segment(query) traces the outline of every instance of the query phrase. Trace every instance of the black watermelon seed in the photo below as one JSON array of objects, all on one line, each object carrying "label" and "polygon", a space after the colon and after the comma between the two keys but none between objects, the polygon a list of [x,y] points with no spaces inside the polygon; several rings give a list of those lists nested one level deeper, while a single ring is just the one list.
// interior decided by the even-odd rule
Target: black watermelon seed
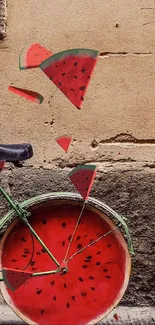
[{"label": "black watermelon seed", "polygon": [[75,74],[74,78],[77,79],[77,76]]},{"label": "black watermelon seed", "polygon": [[16,262],[17,260],[16,259],[12,259],[11,262]]},{"label": "black watermelon seed", "polygon": [[66,64],[65,60],[63,63],[64,64]]},{"label": "black watermelon seed", "polygon": [[69,90],[74,91],[74,89],[72,88]]},{"label": "black watermelon seed", "polygon": [[54,79],[52,78],[54,77],[50,77],[50,80]]},{"label": "black watermelon seed", "polygon": [[51,285],[54,285],[55,283],[54,279],[51,283]]},{"label": "black watermelon seed", "polygon": [[82,244],[78,244],[77,247],[77,249],[81,249],[82,248]]},{"label": "black watermelon seed", "polygon": [[91,290],[94,291],[95,289],[95,287],[91,287]]},{"label": "black watermelon seed", "polygon": [[58,82],[58,85],[61,86],[63,84],[60,82]]},{"label": "black watermelon seed", "polygon": [[81,237],[82,236],[77,236],[76,240],[77,239],[78,241]]},{"label": "black watermelon seed", "polygon": [[108,269],[103,269],[103,272],[108,272]]},{"label": "black watermelon seed", "polygon": [[101,254],[101,251],[99,251],[96,253],[97,255]]},{"label": "black watermelon seed", "polygon": [[83,68],[81,71],[83,73],[85,73],[86,69]]},{"label": "black watermelon seed", "polygon": [[63,229],[64,228],[66,227],[66,223],[64,221],[62,224]]},{"label": "black watermelon seed", "polygon": [[83,265],[82,268],[86,269],[88,266],[87,265]]},{"label": "black watermelon seed", "polygon": [[45,249],[41,249],[42,253],[46,253]]},{"label": "black watermelon seed", "polygon": [[68,309],[70,306],[70,305],[67,301],[66,306]]},{"label": "black watermelon seed", "polygon": [[22,237],[21,240],[21,241],[26,242],[26,239]]},{"label": "black watermelon seed", "polygon": [[40,313],[41,313],[41,316],[44,312],[44,309],[42,309]]},{"label": "black watermelon seed", "polygon": [[90,76],[87,77],[90,79]]},{"label": "black watermelon seed", "polygon": [[[81,89],[82,91],[86,89],[86,88],[87,87],[84,86],[80,87],[80,91]],[[88,178],[87,176],[86,180]]]},{"label": "black watermelon seed", "polygon": [[78,277],[79,281],[83,282],[83,278],[79,277],[79,279]]},{"label": "black watermelon seed", "polygon": [[90,242],[94,241],[92,240],[94,239],[90,239]]},{"label": "black watermelon seed", "polygon": [[65,241],[62,241],[62,246],[65,246]]},{"label": "black watermelon seed", "polygon": [[35,265],[36,263],[37,262],[33,261],[31,262],[31,266]]},{"label": "black watermelon seed", "polygon": [[87,263],[91,261],[87,259],[83,261]]},{"label": "black watermelon seed", "polygon": [[108,247],[109,249],[111,246],[111,244],[109,244]]},{"label": "black watermelon seed", "polygon": [[74,64],[75,68],[76,67],[78,63],[76,61]]},{"label": "black watermelon seed", "polygon": [[67,286],[65,282],[64,284],[64,288],[67,288]]},{"label": "black watermelon seed", "polygon": [[108,279],[112,278],[111,277],[111,276],[106,275],[108,276],[104,276]]},{"label": "black watermelon seed", "polygon": [[36,252],[37,255],[41,255],[41,253],[40,252]]},{"label": "black watermelon seed", "polygon": [[82,297],[83,296],[87,296],[88,295],[84,292],[81,292]]},{"label": "black watermelon seed", "polygon": [[68,238],[69,242],[71,240],[72,236],[71,234]]},{"label": "black watermelon seed", "polygon": [[93,276],[89,276],[89,279],[94,280],[94,277]]},{"label": "black watermelon seed", "polygon": [[37,294],[39,295],[42,291],[41,289],[39,290],[37,290]]},{"label": "black watermelon seed", "polygon": [[86,187],[86,190],[88,190],[88,187]]},{"label": "black watermelon seed", "polygon": [[72,296],[72,300],[75,300],[75,296]]},{"label": "black watermelon seed", "polygon": [[87,237],[87,233],[84,237],[85,239]]},{"label": "black watermelon seed", "polygon": [[96,265],[99,266],[100,264],[100,262],[96,262]]},{"label": "black watermelon seed", "polygon": [[84,101],[84,97],[81,96],[81,100]]},{"label": "black watermelon seed", "polygon": [[62,73],[62,76],[65,76],[66,74],[67,73]]},{"label": "black watermelon seed", "polygon": [[53,300],[56,301],[56,296],[55,297],[54,295]]},{"label": "black watermelon seed", "polygon": [[87,256],[86,259],[92,259],[92,256]]},{"label": "black watermelon seed", "polygon": [[24,255],[21,256],[24,257],[24,258],[28,256],[24,254]]},{"label": "black watermelon seed", "polygon": [[43,219],[42,222],[45,226],[46,225],[46,221],[47,220]]}]

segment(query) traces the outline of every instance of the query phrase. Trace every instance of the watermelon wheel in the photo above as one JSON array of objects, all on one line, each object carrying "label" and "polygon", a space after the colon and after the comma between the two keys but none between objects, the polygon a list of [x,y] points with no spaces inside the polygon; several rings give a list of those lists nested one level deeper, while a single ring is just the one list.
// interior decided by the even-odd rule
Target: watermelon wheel
[{"label": "watermelon wheel", "polygon": [[[105,208],[100,201],[90,198],[87,202],[68,254],[67,266],[68,272],[30,278],[14,292],[7,287],[3,281],[0,285],[3,297],[15,313],[24,321],[28,324],[51,325],[74,325],[95,324],[109,314],[112,310],[120,301],[127,287],[130,275],[131,264],[131,260],[126,241],[118,228],[114,223],[107,215]],[[69,242],[82,207],[82,200],[80,196],[70,193],[45,194],[23,202],[21,206],[31,212],[29,222],[61,264],[63,262]],[[41,272],[51,270],[55,268],[55,264],[44,250],[38,241],[35,238],[32,246],[32,238],[29,230],[19,219],[15,219],[7,229],[1,242],[1,247],[0,260],[1,268],[11,268],[23,270],[27,264],[26,272]],[[14,211],[8,212],[8,219],[14,216]],[[104,234],[104,236],[100,241],[99,238]]]}]

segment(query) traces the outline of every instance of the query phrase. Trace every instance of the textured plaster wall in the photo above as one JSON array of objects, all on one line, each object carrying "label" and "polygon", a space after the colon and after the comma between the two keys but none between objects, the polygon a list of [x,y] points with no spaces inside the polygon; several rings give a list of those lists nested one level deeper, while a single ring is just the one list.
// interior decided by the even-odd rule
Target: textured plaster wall
[{"label": "textured plaster wall", "polygon": [[[92,195],[103,200],[121,213],[127,216],[133,237],[136,254],[133,260],[133,271],[131,281],[127,292],[121,304],[130,305],[153,306],[155,296],[153,270],[154,250],[155,178],[154,174],[155,162],[155,25],[154,17],[155,9],[154,1],[123,0],[91,0],[87,1],[53,0],[22,0],[18,1],[9,1],[7,15],[7,37],[0,44],[0,143],[10,143],[31,142],[34,148],[34,157],[25,163],[23,168],[14,168],[7,166],[0,183],[16,198],[22,200],[36,194],[59,190],[74,190],[69,185],[67,178],[67,171],[78,163],[95,162],[99,163],[99,170]],[[80,47],[97,49],[104,54],[97,65],[84,102],[83,108],[79,111],[65,98],[39,69],[28,71],[19,71],[18,64],[18,57],[21,50],[24,46],[34,42],[40,43],[55,53],[66,49]],[[24,87],[40,92],[45,98],[44,103],[39,106],[18,97],[8,92],[7,88],[10,83],[15,86]],[[67,133],[74,138],[68,154],[64,154],[55,141],[56,137]],[[7,209],[2,199],[0,205],[1,215]]]}]

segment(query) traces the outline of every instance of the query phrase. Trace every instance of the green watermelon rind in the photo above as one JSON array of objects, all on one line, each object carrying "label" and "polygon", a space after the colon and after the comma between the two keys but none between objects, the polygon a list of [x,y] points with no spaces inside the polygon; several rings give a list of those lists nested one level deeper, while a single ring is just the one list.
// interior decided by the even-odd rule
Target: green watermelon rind
[{"label": "green watermelon rind", "polygon": [[2,273],[4,281],[4,283],[5,283],[7,287],[13,291],[15,291],[15,289],[10,283],[7,278],[7,271],[9,270],[5,269],[2,269]]},{"label": "green watermelon rind", "polygon": [[81,57],[85,56],[87,57],[91,57],[95,59],[98,57],[99,53],[99,51],[90,49],[69,49],[71,50],[66,50],[55,54],[44,61],[39,66],[41,70],[43,70],[47,68],[47,67],[53,63],[55,63],[67,58],[71,56],[71,57],[75,56],[76,57]]},{"label": "green watermelon rind", "polygon": [[19,69],[22,70],[26,70],[27,68],[25,65],[25,60],[24,60],[26,52],[27,54],[28,49],[30,49],[32,45],[33,44],[26,46],[22,49],[22,50],[19,56]]},{"label": "green watermelon rind", "polygon": [[94,172],[96,169],[96,165],[80,165],[76,167],[68,174],[69,177],[73,175],[79,171],[87,170],[91,171],[90,170]]}]

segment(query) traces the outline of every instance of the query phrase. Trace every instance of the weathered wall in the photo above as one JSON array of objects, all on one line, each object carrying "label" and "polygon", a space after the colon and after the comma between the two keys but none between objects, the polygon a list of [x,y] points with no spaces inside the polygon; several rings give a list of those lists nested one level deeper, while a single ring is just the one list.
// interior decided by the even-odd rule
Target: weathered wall
[{"label": "weathered wall", "polygon": [[[0,90],[1,94],[0,109],[0,143],[10,143],[31,142],[34,148],[34,157],[20,169],[6,170],[3,175],[2,184],[10,191],[14,198],[23,199],[43,192],[59,190],[73,189],[69,184],[66,178],[68,168],[82,162],[99,162],[98,176],[92,194],[103,200],[121,213],[127,216],[133,237],[136,254],[133,260],[133,271],[129,288],[122,303],[128,305],[153,305],[155,296],[153,289],[154,226],[155,168],[155,95],[154,87],[155,83],[155,28],[154,17],[155,9],[153,0],[148,1],[122,0],[73,1],[65,0],[53,1],[22,0],[9,2],[8,9],[8,20],[7,37],[0,45]],[[75,108],[38,69],[30,71],[18,71],[18,57],[21,50],[24,46],[37,41],[55,53],[69,48],[82,47],[97,49],[101,52],[108,52],[98,63],[84,102],[83,107],[80,111]],[[11,82],[14,86],[25,87],[40,92],[45,98],[44,103],[38,106],[15,96],[6,89]],[[69,153],[64,154],[55,142],[55,138],[65,133],[72,135],[73,141]],[[4,212],[5,201],[1,201],[0,212]]]}]

